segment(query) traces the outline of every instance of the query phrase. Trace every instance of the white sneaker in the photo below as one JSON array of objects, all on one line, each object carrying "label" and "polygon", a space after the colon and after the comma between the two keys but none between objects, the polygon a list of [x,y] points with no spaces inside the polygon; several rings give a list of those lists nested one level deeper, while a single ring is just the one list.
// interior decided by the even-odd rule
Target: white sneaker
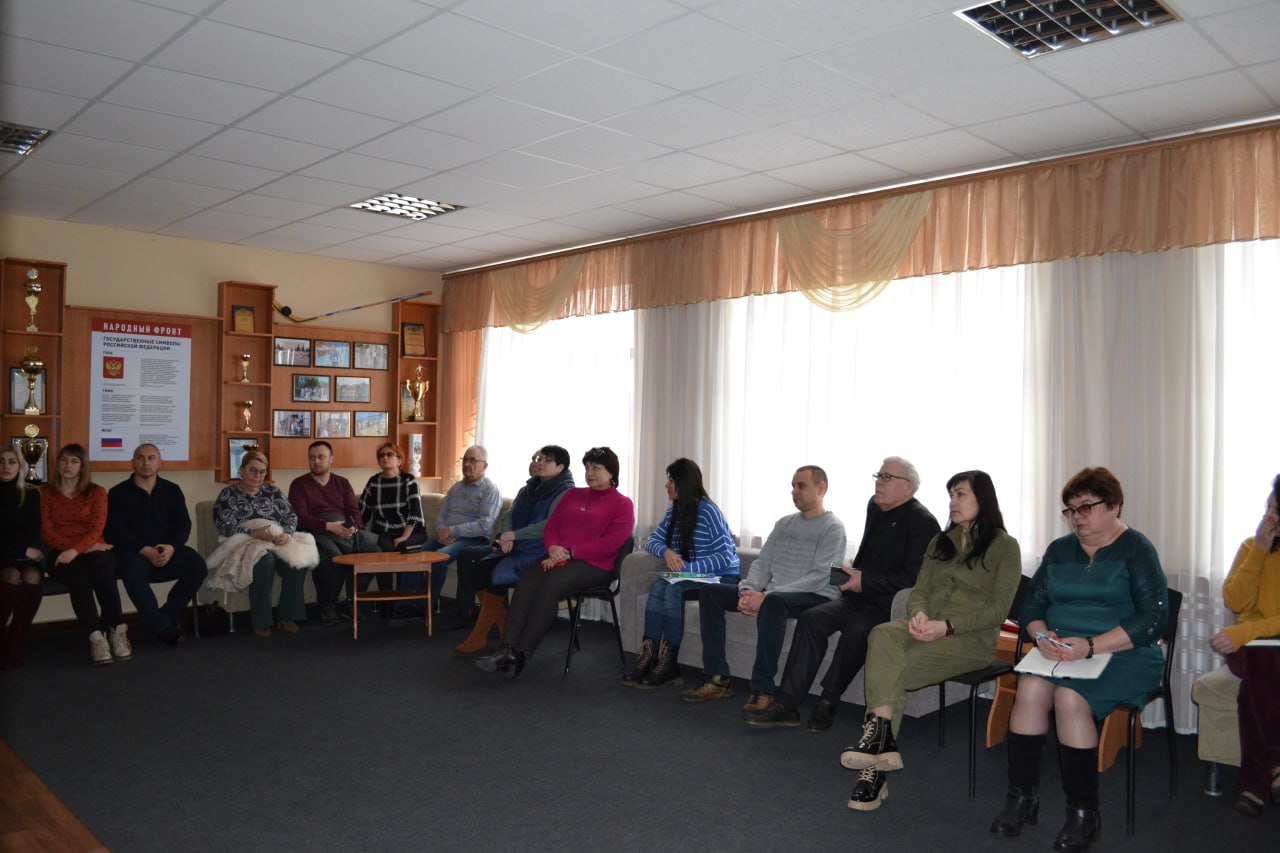
[{"label": "white sneaker", "polygon": [[127,636],[127,624],[121,623],[112,630],[109,635],[111,652],[115,659],[122,661],[129,660],[132,654],[131,645]]},{"label": "white sneaker", "polygon": [[99,630],[91,633],[89,637],[92,661],[95,666],[107,665],[113,663],[111,651],[106,636]]}]

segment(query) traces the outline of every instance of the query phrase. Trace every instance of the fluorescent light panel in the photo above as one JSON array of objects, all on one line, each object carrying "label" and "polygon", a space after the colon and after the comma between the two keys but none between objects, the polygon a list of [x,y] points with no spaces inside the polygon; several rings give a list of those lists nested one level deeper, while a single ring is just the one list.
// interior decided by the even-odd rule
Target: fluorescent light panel
[{"label": "fluorescent light panel", "polygon": [[0,151],[21,155],[29,154],[52,134],[52,130],[20,125],[7,122],[0,122]]},{"label": "fluorescent light panel", "polygon": [[445,214],[455,210],[464,209],[460,205],[417,198],[390,192],[348,205],[351,208],[396,217],[419,221]]},{"label": "fluorescent light panel", "polygon": [[1001,0],[956,11],[955,15],[1028,59],[1178,21],[1180,17],[1157,0]]}]

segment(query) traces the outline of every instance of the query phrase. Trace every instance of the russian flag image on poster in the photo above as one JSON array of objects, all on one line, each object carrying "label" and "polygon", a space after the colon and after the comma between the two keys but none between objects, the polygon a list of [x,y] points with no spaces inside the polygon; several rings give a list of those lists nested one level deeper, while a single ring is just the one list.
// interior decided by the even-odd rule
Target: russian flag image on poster
[{"label": "russian flag image on poster", "polygon": [[119,437],[102,437],[100,446],[103,448],[110,448],[123,449],[123,439]]}]

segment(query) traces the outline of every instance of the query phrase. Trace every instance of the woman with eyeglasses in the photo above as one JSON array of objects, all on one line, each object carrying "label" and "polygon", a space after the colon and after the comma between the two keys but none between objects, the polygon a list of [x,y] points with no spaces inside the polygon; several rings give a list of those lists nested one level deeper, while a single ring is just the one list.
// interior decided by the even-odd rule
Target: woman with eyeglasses
[{"label": "woman with eyeglasses", "polygon": [[490,632],[496,627],[501,641],[507,620],[506,592],[527,569],[546,556],[543,535],[548,519],[562,498],[574,485],[568,450],[548,444],[532,456],[529,468],[530,476],[498,523],[498,534],[492,545],[465,549],[458,555],[458,579],[466,578],[470,589],[479,590],[480,607],[476,622],[469,636],[454,649],[460,655],[470,655],[485,649]]},{"label": "woman with eyeglasses", "polygon": [[[265,481],[269,470],[266,454],[250,449],[242,458],[238,481],[222,490],[214,503],[214,522],[222,544],[209,561],[210,568],[228,573],[241,568],[249,577],[251,623],[256,636],[268,639],[272,634],[272,592],[274,576],[279,575],[281,582],[277,627],[285,633],[298,634],[298,622],[305,621],[304,585],[306,574],[305,562],[289,552],[290,562],[281,550],[291,546],[298,521],[296,514],[281,489]],[[314,567],[319,555],[309,563]],[[312,540],[310,551],[316,550]]]},{"label": "woman with eyeglasses", "polygon": [[[728,582],[736,582],[740,573],[740,561],[731,531],[718,506],[712,502],[704,487],[702,473],[697,463],[681,457],[666,467],[666,493],[671,502],[661,522],[648,538],[644,548],[652,555],[663,558],[667,572],[718,576]],[[622,676],[624,685],[645,689],[683,684],[677,656],[683,638],[685,594],[701,589],[701,582],[692,580],[674,581],[659,576],[651,585],[646,604],[643,639],[633,668]]]},{"label": "woman with eyeglasses", "polygon": [[894,736],[901,726],[907,692],[942,682],[949,678],[987,666],[994,655],[1001,626],[1012,604],[1021,578],[1021,554],[1018,542],[1006,532],[993,481],[986,472],[975,470],[956,473],[946,482],[951,523],[931,541],[906,606],[909,617],[880,624],[870,632],[864,673],[867,716],[859,743],[843,752],[840,763],[847,768],[861,771],[847,806],[862,811],[876,810],[887,796],[886,773],[904,767]]},{"label": "woman with eyeglasses", "polygon": [[1164,658],[1159,642],[1168,615],[1167,582],[1152,542],[1122,521],[1123,493],[1119,481],[1106,467],[1082,469],[1062,488],[1063,516],[1074,532],[1049,544],[1021,612],[1022,632],[1035,639],[1040,654],[1050,661],[1084,660],[1105,652],[1111,654],[1110,662],[1096,679],[1066,679],[1022,673],[1019,678],[1008,734],[1009,785],[1005,805],[990,827],[993,834],[1016,837],[1025,823],[1038,821],[1040,763],[1052,710],[1054,714],[1063,787],[1067,802],[1066,820],[1055,841],[1055,851],[1086,851],[1099,836],[1101,825],[1098,791],[1098,729],[1096,721],[1122,703],[1141,703],[1160,683]]},{"label": "woman with eyeglasses", "polygon": [[20,666],[23,661],[23,641],[42,600],[43,567],[45,556],[41,541],[40,491],[24,482],[18,452],[11,446],[0,447],[0,670]]},{"label": "woman with eyeglasses", "polygon": [[1254,535],[1241,544],[1223,588],[1224,601],[1237,617],[1237,623],[1217,633],[1210,638],[1211,647],[1225,656],[1229,670],[1241,679],[1237,700],[1241,756],[1237,798],[1233,807],[1246,816],[1261,817],[1266,799],[1280,806],[1280,705],[1277,701],[1276,683],[1280,683],[1280,647],[1249,645],[1255,639],[1280,636],[1280,475],[1274,479],[1265,512]]},{"label": "woman with eyeglasses", "polygon": [[[416,479],[402,470],[402,458],[399,447],[390,441],[377,447],[376,456],[379,472],[369,478],[359,498],[359,507],[365,528],[377,536],[378,548],[384,552],[400,551],[424,544],[427,539],[420,492]],[[364,592],[375,577],[380,591],[390,591],[393,587],[393,573],[377,573],[358,576],[359,591]],[[391,610],[389,603],[385,603],[380,612],[384,618],[390,618]]]},{"label": "woman with eyeglasses", "polygon": [[542,540],[547,556],[536,566],[522,574],[516,584],[503,633],[504,642],[495,653],[476,659],[477,666],[486,672],[503,672],[514,679],[521,671],[555,620],[559,601],[569,592],[607,584],[613,579],[619,552],[633,534],[635,521],[633,502],[617,490],[620,466],[617,456],[609,447],[591,448],[583,457],[587,487],[570,489],[560,500],[544,528]]}]

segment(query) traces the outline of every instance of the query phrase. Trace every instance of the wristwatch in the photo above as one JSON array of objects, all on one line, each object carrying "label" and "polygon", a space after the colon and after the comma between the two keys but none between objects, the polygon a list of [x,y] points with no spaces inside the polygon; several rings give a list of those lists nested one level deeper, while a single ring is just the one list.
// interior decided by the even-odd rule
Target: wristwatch
[{"label": "wristwatch", "polygon": [[954,626],[950,620],[944,620],[946,627],[946,636],[955,636],[955,631]]},{"label": "wristwatch", "polygon": [[1085,638],[1088,644],[1088,652],[1085,657],[1085,659],[1091,659],[1094,655],[1095,652],[1094,637],[1090,636]]}]

